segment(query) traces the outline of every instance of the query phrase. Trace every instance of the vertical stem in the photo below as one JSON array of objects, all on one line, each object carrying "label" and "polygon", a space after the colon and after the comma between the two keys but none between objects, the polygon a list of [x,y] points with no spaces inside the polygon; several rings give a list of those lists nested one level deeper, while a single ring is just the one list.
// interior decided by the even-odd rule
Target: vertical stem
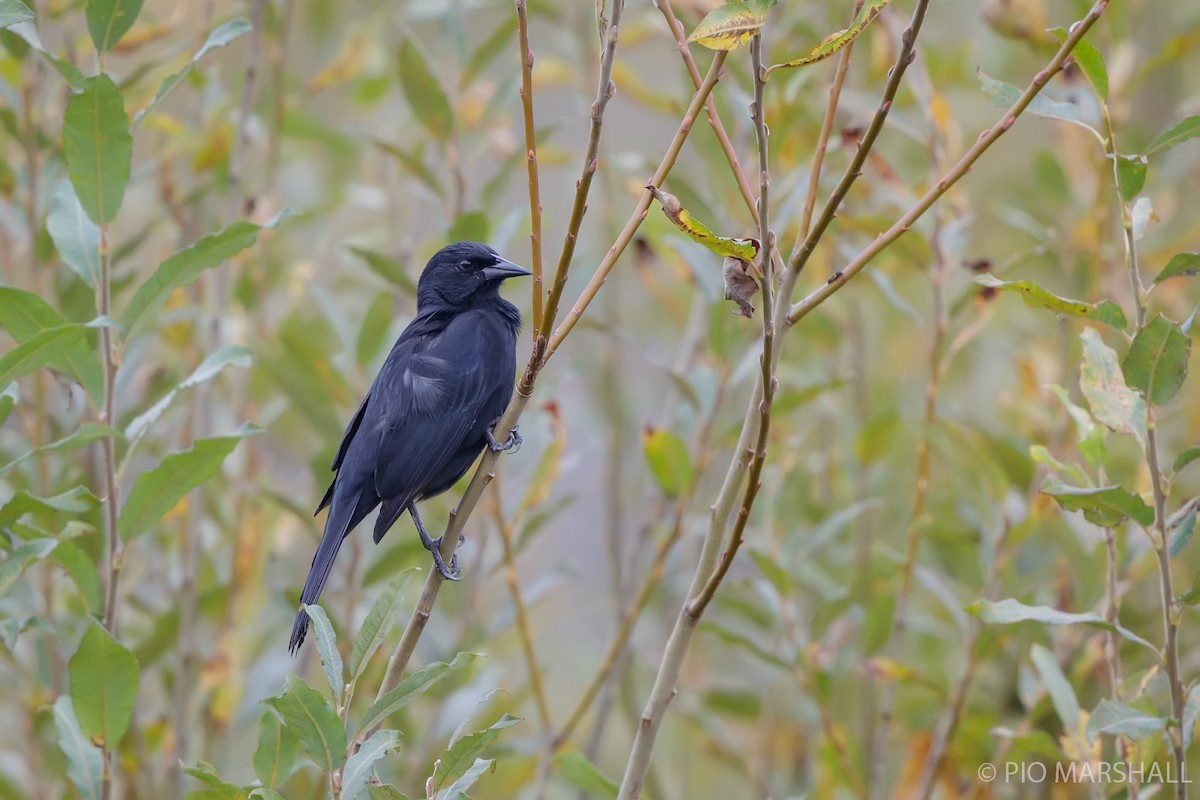
[{"label": "vertical stem", "polygon": [[529,42],[526,0],[514,0],[518,21],[518,38],[521,62],[521,79],[520,96],[522,105],[526,150],[527,182],[531,219],[530,236],[532,281],[532,330],[535,337],[542,328],[544,295],[541,239],[542,209],[540,201],[539,170],[536,152],[536,133],[533,104],[532,70],[534,62],[534,55]]},{"label": "vertical stem", "polygon": [[[104,512],[106,541],[105,572],[107,576],[104,611],[104,625],[115,638],[118,631],[117,607],[122,554],[119,540],[117,524],[120,499],[120,488],[116,465],[114,438],[110,435],[101,439],[105,488]],[[115,427],[117,423],[115,392],[116,365],[112,329],[106,326],[100,329],[101,360],[104,379],[104,397],[100,422]],[[108,224],[100,225],[100,278],[98,288],[98,310],[100,315],[108,316],[110,312],[111,257]],[[103,747],[102,800],[111,799],[113,788],[113,760],[107,741]]]}]

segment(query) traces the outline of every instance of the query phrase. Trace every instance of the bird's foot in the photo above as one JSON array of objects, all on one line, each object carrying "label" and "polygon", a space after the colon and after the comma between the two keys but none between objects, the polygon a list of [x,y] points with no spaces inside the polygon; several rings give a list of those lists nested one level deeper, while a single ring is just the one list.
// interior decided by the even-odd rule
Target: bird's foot
[{"label": "bird's foot", "polygon": [[[449,566],[447,567],[440,551],[442,536],[435,539],[430,538],[426,535],[422,535],[422,544],[431,553],[435,567],[439,573],[445,580],[454,581],[461,581],[462,577],[458,563],[457,553],[452,554]],[[460,546],[466,539],[460,533],[459,540]]]},{"label": "bird's foot", "polygon": [[490,449],[494,452],[518,451],[523,443],[523,439],[519,433],[519,426],[514,426],[507,440],[502,443],[497,441],[494,435],[495,422],[486,432],[486,438]]}]

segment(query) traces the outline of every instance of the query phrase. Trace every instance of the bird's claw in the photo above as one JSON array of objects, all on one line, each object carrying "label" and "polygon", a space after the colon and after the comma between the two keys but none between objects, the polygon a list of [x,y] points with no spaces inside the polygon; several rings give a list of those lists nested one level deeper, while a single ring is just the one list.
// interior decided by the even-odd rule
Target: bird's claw
[{"label": "bird's claw", "polygon": [[[440,552],[441,536],[437,539],[432,539],[425,545],[432,555],[435,568],[445,580],[454,581],[461,581],[462,577],[458,563],[457,553],[452,554],[448,568]],[[458,539],[460,544],[465,540],[461,534]]]},{"label": "bird's claw", "polygon": [[508,439],[502,443],[497,441],[494,435],[494,425],[486,431],[486,437],[489,448],[494,452],[518,451],[523,443],[523,439],[519,433],[519,426],[514,426],[509,435]]}]

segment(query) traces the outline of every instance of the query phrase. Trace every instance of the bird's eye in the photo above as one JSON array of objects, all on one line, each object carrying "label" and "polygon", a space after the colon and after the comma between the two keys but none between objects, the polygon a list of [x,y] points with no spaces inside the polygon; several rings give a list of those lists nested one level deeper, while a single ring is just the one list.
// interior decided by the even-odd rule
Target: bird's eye
[{"label": "bird's eye", "polygon": [[461,260],[458,265],[459,269],[463,271],[469,271],[471,267],[471,262],[468,260]]}]

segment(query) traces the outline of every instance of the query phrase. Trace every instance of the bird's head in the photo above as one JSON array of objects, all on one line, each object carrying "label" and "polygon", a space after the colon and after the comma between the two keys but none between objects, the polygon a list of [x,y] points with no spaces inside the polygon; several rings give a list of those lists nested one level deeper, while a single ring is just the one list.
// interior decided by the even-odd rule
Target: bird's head
[{"label": "bird's head", "polygon": [[530,271],[503,258],[487,245],[475,242],[458,242],[442,248],[428,262],[418,282],[418,307],[424,307],[428,304],[461,307],[469,306],[484,297],[496,295],[501,282],[507,278],[530,275]]}]

